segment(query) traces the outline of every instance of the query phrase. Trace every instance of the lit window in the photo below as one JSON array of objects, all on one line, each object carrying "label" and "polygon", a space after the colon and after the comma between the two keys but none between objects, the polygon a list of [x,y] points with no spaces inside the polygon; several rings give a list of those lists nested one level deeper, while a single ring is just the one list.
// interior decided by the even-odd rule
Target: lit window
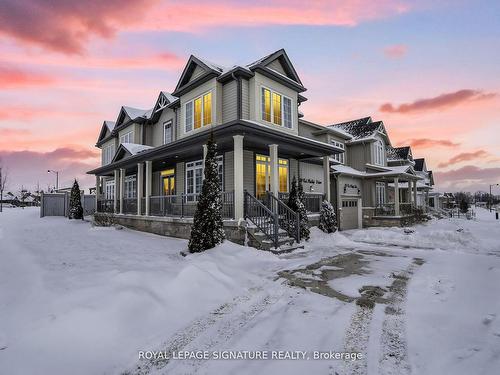
[{"label": "lit window", "polygon": [[263,88],[262,89],[262,119],[265,121],[271,122],[271,94],[270,90]]},{"label": "lit window", "polygon": [[[270,157],[263,155],[256,155],[256,168],[255,166],[256,174],[256,195],[259,199],[267,192],[265,191],[270,191]],[[278,164],[279,186],[279,192],[288,192],[288,159],[279,159]]]},{"label": "lit window", "polygon": [[277,94],[273,92],[272,94],[273,108],[273,120],[274,124],[278,125],[282,125],[281,108],[281,95]]},{"label": "lit window", "polygon": [[263,87],[261,88],[262,116],[262,120],[281,126],[283,125],[287,128],[293,128],[292,111],[292,101],[291,99],[268,89]]},{"label": "lit window", "polygon": [[288,192],[288,160],[284,159],[279,159],[279,192]]},{"label": "lit window", "polygon": [[185,131],[188,132],[194,129],[198,129],[204,126],[211,125],[212,123],[212,93],[210,92],[196,98],[185,105],[186,116]]}]

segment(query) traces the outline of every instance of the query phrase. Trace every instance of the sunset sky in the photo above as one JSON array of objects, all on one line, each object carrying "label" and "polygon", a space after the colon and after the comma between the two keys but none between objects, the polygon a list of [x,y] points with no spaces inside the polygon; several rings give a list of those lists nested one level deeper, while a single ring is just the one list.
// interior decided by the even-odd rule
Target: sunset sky
[{"label": "sunset sky", "polygon": [[100,164],[99,150],[94,147],[103,120],[115,120],[121,105],[147,109],[153,106],[160,90],[172,91],[189,56],[193,54],[224,65],[244,64],[284,47],[307,89],[304,94],[309,100],[300,107],[307,119],[324,125],[371,115],[374,120],[384,120],[394,146],[411,145],[415,157],[425,157],[440,191],[487,190],[490,183],[500,183],[500,1],[402,1],[390,0],[323,1],[273,0],[233,1],[87,0],[1,0],[0,5],[0,155],[4,169],[8,169],[10,190],[17,191],[21,184],[32,190],[38,183],[44,189],[56,179],[46,169],[61,170],[60,186],[68,186],[76,176],[86,188],[96,181],[83,173]]}]

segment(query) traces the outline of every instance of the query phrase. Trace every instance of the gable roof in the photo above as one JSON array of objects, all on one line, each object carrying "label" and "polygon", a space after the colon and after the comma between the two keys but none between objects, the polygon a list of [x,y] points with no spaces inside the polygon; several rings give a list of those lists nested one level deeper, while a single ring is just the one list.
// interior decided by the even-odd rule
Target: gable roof
[{"label": "gable roof", "polygon": [[377,131],[386,134],[384,125],[382,121],[373,122],[371,116],[358,119],[340,123],[333,124],[328,126],[330,128],[339,129],[351,135],[354,140],[359,140],[366,139],[373,136]]},{"label": "gable roof", "polygon": [[283,75],[282,73],[268,66],[271,63],[276,60],[278,60],[286,74],[285,77],[294,81],[301,86],[303,85],[294,67],[284,49],[280,49],[255,61],[245,66],[252,71],[258,68],[264,68],[269,69],[278,74]]},{"label": "gable roof", "polygon": [[[191,55],[188,60],[174,91],[171,95],[180,96],[183,91],[182,89],[186,87],[193,82],[197,82],[201,83],[212,77],[216,77],[219,76],[229,68],[227,68],[222,66],[197,57],[193,55]],[[199,67],[205,72],[191,81],[191,78],[196,67]]]},{"label": "gable roof", "polygon": [[143,145],[139,144],[131,143],[121,143],[116,152],[112,160],[112,162],[114,162],[118,160],[125,158],[123,157],[133,156],[153,148],[152,146]]},{"label": "gable roof", "polygon": [[105,120],[102,125],[101,128],[98,138],[97,142],[99,143],[101,141],[106,138],[106,135],[109,131],[110,135],[113,131],[116,123],[113,121],[111,121]]},{"label": "gable roof", "polygon": [[395,148],[388,146],[386,152],[387,150],[387,156],[388,160],[413,160],[412,157],[411,149],[409,146],[401,147],[397,147]]}]

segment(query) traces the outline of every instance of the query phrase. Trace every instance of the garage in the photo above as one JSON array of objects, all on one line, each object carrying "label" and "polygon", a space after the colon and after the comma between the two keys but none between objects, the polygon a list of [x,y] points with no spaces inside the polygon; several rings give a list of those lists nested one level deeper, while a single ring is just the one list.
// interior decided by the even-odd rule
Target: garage
[{"label": "garage", "polygon": [[358,204],[358,199],[342,199],[341,227],[342,230],[353,229],[358,229],[358,219],[359,215]]}]

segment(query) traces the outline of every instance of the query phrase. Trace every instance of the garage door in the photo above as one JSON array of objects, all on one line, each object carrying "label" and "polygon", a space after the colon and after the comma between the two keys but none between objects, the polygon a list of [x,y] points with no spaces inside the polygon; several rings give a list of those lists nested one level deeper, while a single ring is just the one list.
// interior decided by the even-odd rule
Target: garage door
[{"label": "garage door", "polygon": [[358,199],[342,199],[342,213],[341,228],[344,230],[350,229],[354,229],[358,228]]}]

